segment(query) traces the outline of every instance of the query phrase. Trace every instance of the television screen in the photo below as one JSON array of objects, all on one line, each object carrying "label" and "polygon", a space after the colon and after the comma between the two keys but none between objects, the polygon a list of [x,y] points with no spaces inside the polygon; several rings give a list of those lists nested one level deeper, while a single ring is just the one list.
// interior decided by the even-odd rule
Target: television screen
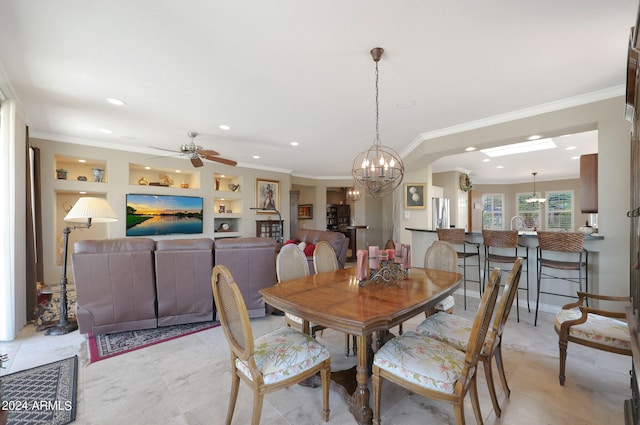
[{"label": "television screen", "polygon": [[142,236],[176,234],[194,234],[203,232],[203,198],[198,197],[166,195],[126,194],[126,214],[127,219],[126,230],[126,236]]}]

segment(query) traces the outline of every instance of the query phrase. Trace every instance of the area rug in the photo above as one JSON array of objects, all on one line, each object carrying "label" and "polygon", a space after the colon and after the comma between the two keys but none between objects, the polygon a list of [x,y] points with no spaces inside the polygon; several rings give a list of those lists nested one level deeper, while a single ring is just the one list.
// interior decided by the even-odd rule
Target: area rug
[{"label": "area rug", "polygon": [[215,327],[220,326],[219,321],[209,321],[197,323],[185,324],[162,327],[153,329],[147,329],[130,331],[94,336],[90,334],[87,340],[91,363],[150,346]]},{"label": "area rug", "polygon": [[1,408],[8,411],[8,420],[7,425],[62,425],[74,422],[76,415],[76,395],[77,385],[78,355],[70,358],[10,374],[0,377],[0,391],[2,395]]}]

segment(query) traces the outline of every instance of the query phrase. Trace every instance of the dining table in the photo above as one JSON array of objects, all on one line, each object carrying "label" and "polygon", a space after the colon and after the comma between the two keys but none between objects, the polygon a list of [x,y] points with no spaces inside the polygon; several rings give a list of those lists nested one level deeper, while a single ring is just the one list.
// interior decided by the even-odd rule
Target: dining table
[{"label": "dining table", "polygon": [[372,410],[369,404],[370,394],[368,386],[373,358],[373,334],[377,335],[375,342],[379,348],[390,335],[390,329],[421,313],[429,311],[440,301],[455,291],[461,283],[462,275],[454,272],[414,267],[410,268],[405,277],[390,281],[357,280],[355,267],[351,267],[280,282],[275,285],[260,290],[265,302],[275,308],[302,317],[307,333],[309,322],[355,336],[357,341],[357,363],[354,369],[349,371],[332,371],[332,388],[339,388],[358,424],[372,424]]}]

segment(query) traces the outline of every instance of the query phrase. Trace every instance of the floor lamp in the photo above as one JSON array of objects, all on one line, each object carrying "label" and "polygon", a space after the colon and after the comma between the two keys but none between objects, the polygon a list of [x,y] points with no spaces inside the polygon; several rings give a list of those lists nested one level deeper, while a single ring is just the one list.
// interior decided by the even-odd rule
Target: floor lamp
[{"label": "floor lamp", "polygon": [[250,207],[250,210],[267,211],[273,211],[278,214],[279,220],[279,242],[282,246],[283,240],[283,225],[281,213],[278,210],[274,208],[256,207]]},{"label": "floor lamp", "polygon": [[60,284],[60,293],[61,291],[60,304],[59,320],[56,325],[46,330],[45,335],[63,335],[72,332],[78,328],[76,320],[68,320],[67,293],[67,264],[69,235],[72,229],[83,228],[90,228],[92,223],[113,222],[118,220],[116,215],[105,199],[93,197],[81,197],[75,204],[65,217],[63,221],[81,224],[65,227],[63,231],[64,237],[64,243],[62,273]]}]

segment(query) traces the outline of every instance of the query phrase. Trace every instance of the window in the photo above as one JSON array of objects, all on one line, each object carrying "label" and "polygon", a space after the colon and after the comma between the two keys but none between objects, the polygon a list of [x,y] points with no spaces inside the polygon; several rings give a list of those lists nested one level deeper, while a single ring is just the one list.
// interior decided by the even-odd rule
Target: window
[{"label": "window", "polygon": [[546,227],[547,230],[571,230],[574,228],[573,217],[573,202],[574,198],[572,190],[566,190],[564,191],[548,191],[547,194]]},{"label": "window", "polygon": [[503,213],[504,194],[483,194],[482,197],[483,210],[482,215],[482,229],[499,230],[504,230]]},{"label": "window", "polygon": [[526,193],[516,193],[516,215],[522,217],[524,226],[531,229],[540,227],[541,204],[536,202],[530,203],[525,201],[533,196],[538,197],[542,197],[541,193],[538,192],[532,195],[531,191]]}]

